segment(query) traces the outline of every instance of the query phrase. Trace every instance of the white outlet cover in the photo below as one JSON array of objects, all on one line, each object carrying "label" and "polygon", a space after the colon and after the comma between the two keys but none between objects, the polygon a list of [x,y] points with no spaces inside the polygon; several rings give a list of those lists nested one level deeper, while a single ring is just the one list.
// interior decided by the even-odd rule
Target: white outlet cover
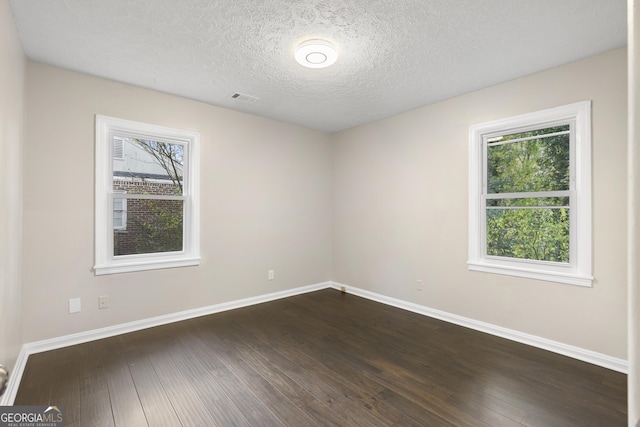
[{"label": "white outlet cover", "polygon": [[99,302],[98,307],[99,309],[103,309],[108,308],[109,304],[108,296],[99,296]]}]

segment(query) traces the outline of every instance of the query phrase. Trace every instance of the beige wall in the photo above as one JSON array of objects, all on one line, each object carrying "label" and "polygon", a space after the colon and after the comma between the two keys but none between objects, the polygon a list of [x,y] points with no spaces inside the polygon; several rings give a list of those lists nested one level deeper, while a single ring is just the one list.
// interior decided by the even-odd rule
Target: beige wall
[{"label": "beige wall", "polygon": [[[485,322],[621,358],[626,359],[626,164],[627,112],[626,49],[620,49],[402,114],[388,119],[342,132],[334,136],[333,255],[333,279],[342,283]],[[593,100],[593,190],[594,286],[590,288],[467,271],[468,159],[468,125],[557,106],[583,100]],[[424,291],[416,291],[417,279],[423,280]]]},{"label": "beige wall", "polygon": [[0,363],[12,369],[22,344],[21,307],[21,264],[20,260],[21,248],[21,210],[22,200],[21,175],[24,115],[25,59],[8,2],[2,1],[0,5],[0,222]]},{"label": "beige wall", "polygon": [[[24,194],[24,339],[29,342],[322,282],[331,279],[330,251],[331,137],[322,133],[69,71],[30,62],[28,66],[27,115],[29,124],[26,134]],[[201,266],[102,276],[95,277],[91,269],[94,262],[94,114],[100,114],[161,125],[199,131],[201,138]],[[68,298],[82,297],[82,312],[68,315]],[[109,295],[110,309],[98,310],[99,295]],[[275,269],[275,280],[267,281],[268,269]]]}]

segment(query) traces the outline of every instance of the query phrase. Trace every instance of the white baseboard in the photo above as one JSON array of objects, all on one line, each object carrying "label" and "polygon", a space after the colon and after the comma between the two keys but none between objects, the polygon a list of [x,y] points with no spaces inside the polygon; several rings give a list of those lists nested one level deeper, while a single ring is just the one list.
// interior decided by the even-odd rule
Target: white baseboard
[{"label": "white baseboard", "polygon": [[457,315],[386,296],[335,282],[331,282],[331,287],[340,290],[343,286],[348,293],[388,305],[472,329],[560,354],[619,372],[628,374],[628,361],[581,348],[509,329]]},{"label": "white baseboard", "polygon": [[28,357],[33,354],[110,337],[175,322],[253,305],[319,290],[331,287],[331,281],[322,283],[296,288],[214,305],[155,317],[111,326],[24,344],[22,348],[10,378],[10,382],[0,402],[2,406],[13,405]]},{"label": "white baseboard", "polygon": [[87,342],[162,325],[207,315],[262,303],[327,288],[331,285],[329,281],[321,283],[267,294],[190,310],[183,311],[141,320],[83,332],[25,344],[28,354],[32,354]]},{"label": "white baseboard", "polygon": [[438,310],[331,281],[263,295],[170,314],[112,326],[29,343],[23,345],[11,375],[9,384],[0,402],[1,406],[13,405],[28,358],[32,354],[56,349],[175,322],[253,305],[297,295],[328,288],[340,290],[343,286],[347,293],[395,307],[469,328],[560,354],[623,373],[628,374],[628,361],[588,350],[505,328]]}]

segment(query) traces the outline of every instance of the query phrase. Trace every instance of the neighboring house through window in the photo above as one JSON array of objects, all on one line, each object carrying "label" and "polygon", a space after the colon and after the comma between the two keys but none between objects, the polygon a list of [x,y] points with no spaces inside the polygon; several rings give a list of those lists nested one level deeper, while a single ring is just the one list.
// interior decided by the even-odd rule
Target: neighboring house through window
[{"label": "neighboring house through window", "polygon": [[470,127],[469,238],[469,269],[591,287],[591,165],[590,102],[581,102],[547,110],[476,125]]},{"label": "neighboring house through window", "polygon": [[105,274],[194,265],[199,264],[199,239],[198,152],[199,135],[195,132],[163,127],[97,115],[96,120],[96,252],[95,274]]}]

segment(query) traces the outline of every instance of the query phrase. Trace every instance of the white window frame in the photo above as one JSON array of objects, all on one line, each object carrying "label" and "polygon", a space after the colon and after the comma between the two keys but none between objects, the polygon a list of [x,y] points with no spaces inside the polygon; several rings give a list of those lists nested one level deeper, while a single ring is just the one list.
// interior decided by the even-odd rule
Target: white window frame
[{"label": "white window frame", "polygon": [[[500,274],[588,287],[592,286],[592,243],[591,160],[591,101],[585,101],[470,126],[469,131],[469,247],[468,270]],[[486,211],[485,206],[487,151],[487,140],[498,135],[505,135],[533,129],[555,126],[568,123],[572,124],[570,155],[570,256],[569,263],[541,261],[492,256],[486,255]]]},{"label": "white window frame", "polygon": [[[95,132],[96,149],[95,225],[95,260],[94,273],[100,275],[167,268],[200,265],[200,251],[199,230],[200,226],[199,211],[199,132],[176,129],[100,115],[96,115]],[[185,171],[182,200],[184,204],[183,231],[183,251],[114,256],[113,198],[146,198],[142,195],[118,194],[113,189],[113,135],[177,143],[185,145]]]}]

